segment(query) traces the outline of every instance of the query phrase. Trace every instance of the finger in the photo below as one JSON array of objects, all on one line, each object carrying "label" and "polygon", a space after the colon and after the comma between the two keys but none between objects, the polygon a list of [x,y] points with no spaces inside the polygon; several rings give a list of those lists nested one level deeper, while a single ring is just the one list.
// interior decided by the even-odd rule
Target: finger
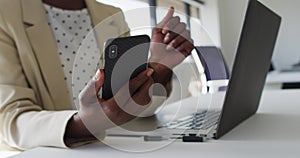
[{"label": "finger", "polygon": [[146,81],[148,81],[149,78],[151,78],[151,76],[154,72],[155,71],[151,68],[149,68],[146,74],[147,79],[145,80],[144,78],[146,77],[143,75],[139,76],[134,78],[130,80],[129,85],[129,90],[131,95],[133,95],[139,88],[140,90],[141,85],[142,87],[143,85]]},{"label": "finger", "polygon": [[182,23],[180,23],[173,28],[173,30],[172,30],[166,34],[165,38],[164,39],[164,43],[167,44],[169,43],[179,35],[181,35],[186,29],[186,24],[181,22]]},{"label": "finger", "polygon": [[113,124],[109,123],[109,122],[107,123],[112,125],[109,125],[112,127],[117,125],[117,126],[125,123],[135,118],[135,116],[131,115],[123,110],[115,101],[114,99],[109,99],[111,100],[106,101],[102,99],[99,99],[99,100],[101,107],[104,112],[106,116]]},{"label": "finger", "polygon": [[175,48],[175,49],[187,40],[185,38],[181,36],[178,36],[168,44],[166,48],[167,50],[171,50]]},{"label": "finger", "polygon": [[154,81],[151,77],[147,82],[143,85],[142,86],[133,96],[133,101],[134,101],[139,105],[143,105],[141,106],[148,104],[151,100],[151,96],[150,87],[153,85]]},{"label": "finger", "polygon": [[95,74],[96,80],[95,88],[97,93],[99,93],[100,90],[104,83],[104,70],[102,69],[98,69],[96,75]]},{"label": "finger", "polygon": [[134,119],[135,118],[137,117],[135,116],[130,114],[122,110],[121,110],[118,115],[118,117],[117,117],[115,122],[117,125],[121,125],[130,121]]},{"label": "finger", "polygon": [[119,105],[119,106],[123,106],[131,97],[132,94],[130,93],[133,93],[143,85],[149,78],[153,73],[155,71],[152,69],[148,69],[142,72],[136,77],[132,79],[121,88],[113,98],[109,99],[110,101],[115,103]]},{"label": "finger", "polygon": [[152,94],[152,90],[150,90],[150,89],[154,82],[152,78],[151,78],[139,89],[123,108],[122,108],[123,110],[131,115],[137,116],[149,106],[146,105],[150,105],[149,103],[151,102]]},{"label": "finger", "polygon": [[178,47],[186,41],[188,41],[190,39],[189,36],[189,32],[190,31],[186,30],[181,34],[179,35],[174,39],[170,42],[169,43],[166,48],[167,50],[171,50]]},{"label": "finger", "polygon": [[173,17],[174,11],[174,7],[170,7],[167,14],[166,15],[161,22],[157,25],[159,28],[163,28],[164,25]]},{"label": "finger", "polygon": [[114,103],[110,101],[102,101],[104,102],[100,102],[102,103],[100,104],[103,111],[106,117],[109,121],[106,122],[108,127],[111,127],[122,124],[123,122],[120,121],[124,121],[119,118],[120,116],[120,112],[121,114],[123,110],[115,103]]},{"label": "finger", "polygon": [[191,39],[190,35],[190,31],[186,29],[179,35],[185,38],[186,40],[190,40]]},{"label": "finger", "polygon": [[185,56],[187,56],[191,54],[191,52],[194,48],[193,42],[192,40],[188,40],[186,41],[180,45],[180,46],[175,49],[178,49],[176,50],[180,52]]},{"label": "finger", "polygon": [[172,29],[176,27],[180,22],[180,18],[178,16],[171,18],[162,28],[162,33],[165,34],[171,31],[172,31]]},{"label": "finger", "polygon": [[88,83],[83,89],[80,93],[78,97],[79,101],[82,105],[87,105],[92,103],[90,102],[97,102],[98,94],[98,93],[104,82],[104,71],[99,69],[98,69],[95,75]]}]

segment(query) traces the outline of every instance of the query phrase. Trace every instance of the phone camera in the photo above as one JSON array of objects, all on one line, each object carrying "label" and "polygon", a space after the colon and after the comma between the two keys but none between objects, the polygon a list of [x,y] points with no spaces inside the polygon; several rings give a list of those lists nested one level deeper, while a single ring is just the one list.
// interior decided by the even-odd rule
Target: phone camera
[{"label": "phone camera", "polygon": [[112,59],[116,58],[118,54],[118,49],[117,45],[111,45],[109,48],[109,58]]}]

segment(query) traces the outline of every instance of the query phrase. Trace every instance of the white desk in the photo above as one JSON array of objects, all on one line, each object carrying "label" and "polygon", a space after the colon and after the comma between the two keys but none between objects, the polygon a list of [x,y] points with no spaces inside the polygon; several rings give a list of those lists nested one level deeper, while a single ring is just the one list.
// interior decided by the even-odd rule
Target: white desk
[{"label": "white desk", "polygon": [[300,81],[300,72],[298,71],[291,72],[287,72],[271,71],[273,72],[269,72],[267,77],[266,82],[265,88],[269,90],[276,89],[281,89],[284,82],[285,83],[299,83]]},{"label": "white desk", "polygon": [[286,72],[272,71],[274,72],[270,72],[267,77],[266,82],[267,83],[295,83],[300,82],[300,73],[299,71],[293,72]]},{"label": "white desk", "polygon": [[[230,158],[235,157],[242,158],[263,158],[270,157],[274,158],[291,157],[299,158],[300,154],[300,90],[286,90],[284,91],[266,91],[263,96],[259,110],[257,114],[249,119],[220,139],[203,143],[191,143],[175,142],[165,147],[155,151],[140,153],[130,153],[116,150],[107,146],[100,144],[92,144],[73,149],[62,149],[42,147],[26,151],[14,157],[17,158],[41,158],[39,157],[48,158],[62,158],[64,157],[77,158],[90,157],[88,158],[98,157],[113,158],[118,157],[123,158],[128,157],[133,158],[138,157],[153,158],[164,157],[183,158],[193,156],[209,158],[221,157]],[[164,142],[144,142],[140,139],[136,138],[114,138],[106,138],[112,143],[135,147],[160,145]]]}]

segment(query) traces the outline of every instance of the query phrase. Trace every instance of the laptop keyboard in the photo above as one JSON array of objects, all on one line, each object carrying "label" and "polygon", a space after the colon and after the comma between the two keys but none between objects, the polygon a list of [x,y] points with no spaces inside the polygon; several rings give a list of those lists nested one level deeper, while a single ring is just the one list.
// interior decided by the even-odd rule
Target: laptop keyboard
[{"label": "laptop keyboard", "polygon": [[207,129],[217,124],[220,115],[220,111],[203,111],[195,113],[194,113],[190,115],[183,117],[168,123],[162,126],[162,127],[170,129],[183,129],[187,130],[190,129],[194,130]]}]

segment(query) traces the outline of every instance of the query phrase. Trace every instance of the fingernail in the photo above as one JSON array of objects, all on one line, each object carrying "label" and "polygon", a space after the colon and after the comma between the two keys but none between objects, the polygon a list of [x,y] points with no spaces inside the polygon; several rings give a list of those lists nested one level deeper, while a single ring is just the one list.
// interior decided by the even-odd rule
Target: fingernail
[{"label": "fingernail", "polygon": [[104,75],[104,69],[100,69],[100,74],[103,75]]},{"label": "fingernail", "polygon": [[98,69],[94,77],[94,80],[97,81],[100,79],[100,73],[99,69]]},{"label": "fingernail", "polygon": [[168,45],[167,44],[166,50],[172,50],[174,48],[172,46]]},{"label": "fingernail", "polygon": [[169,36],[166,36],[164,39],[164,43],[167,43],[169,40],[170,39]]},{"label": "fingernail", "polygon": [[149,77],[153,74],[154,70],[151,68],[149,68],[147,72],[147,76],[149,76]]},{"label": "fingernail", "polygon": [[174,9],[173,5],[172,7],[171,5],[170,9]]}]

